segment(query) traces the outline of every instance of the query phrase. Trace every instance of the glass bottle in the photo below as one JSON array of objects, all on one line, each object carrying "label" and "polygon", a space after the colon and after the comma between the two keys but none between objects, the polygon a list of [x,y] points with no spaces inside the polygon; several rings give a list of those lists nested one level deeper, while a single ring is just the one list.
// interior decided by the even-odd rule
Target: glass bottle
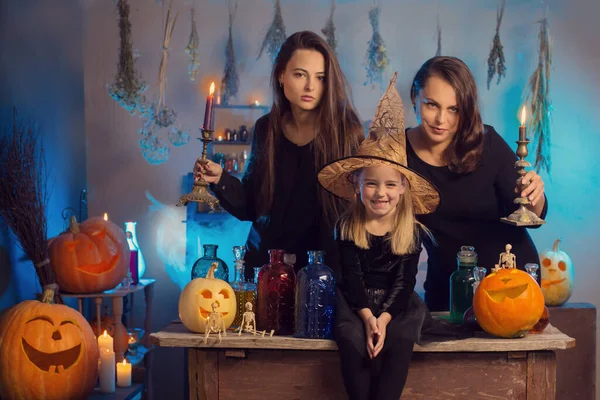
[{"label": "glass bottle", "polygon": [[235,268],[234,272],[235,276],[234,281],[231,285],[234,291],[236,298],[236,316],[232,324],[233,327],[240,327],[244,312],[246,311],[245,306],[248,301],[253,305],[253,310],[256,310],[256,285],[253,283],[244,281],[244,265],[245,261],[243,259],[246,252],[246,246],[234,246],[233,249]]},{"label": "glass bottle", "polygon": [[283,262],[284,250],[279,250],[269,249],[270,262],[266,264],[260,269],[258,277],[257,298],[257,330],[264,330],[269,331],[274,330],[274,333],[280,335],[289,335],[293,334],[294,326],[294,310],[296,278],[293,267]]},{"label": "glass bottle", "polygon": [[226,263],[221,259],[217,257],[217,253],[218,245],[212,244],[203,244],[204,256],[198,259],[194,264],[192,269],[191,278],[192,280],[196,278],[205,278],[213,262],[217,262],[218,266],[214,273],[215,278],[228,282],[229,273]]},{"label": "glass bottle", "polygon": [[[533,326],[529,332],[533,334],[540,333],[546,328],[549,323],[549,312],[548,308],[544,304],[544,310],[538,322]],[[537,276],[539,268],[539,265],[535,263],[525,263],[525,269],[536,282],[538,282]]]},{"label": "glass bottle", "polygon": [[138,270],[137,275],[139,279],[143,278],[146,270],[146,266],[145,259],[139,245],[137,238],[136,232],[136,228],[137,222],[133,221],[126,221],[124,225],[125,225],[125,232],[131,232],[131,241],[128,237],[128,243],[130,251],[134,246],[137,250],[138,266]]},{"label": "glass bottle", "polygon": [[126,234],[128,244],[130,253],[129,268],[129,273],[132,284],[136,285],[139,281],[139,268],[138,270],[139,262],[139,250],[133,242],[133,237],[131,231],[127,231]]},{"label": "glass bottle", "polygon": [[[473,329],[481,329],[477,321],[472,304],[464,313],[463,320],[463,324]],[[485,277],[486,273],[486,268],[480,267],[474,267],[473,269],[474,283],[472,284],[473,288],[473,294],[475,294],[478,286]]]},{"label": "glass bottle", "polygon": [[455,323],[462,324],[465,311],[472,305],[473,297],[473,288],[472,284],[474,283],[473,268],[477,266],[478,256],[473,246],[462,246],[460,251],[457,254],[457,264],[458,268],[452,274],[450,278],[450,320]]},{"label": "glass bottle", "polygon": [[308,251],[308,264],[299,271],[297,278],[295,305],[295,327],[294,336],[299,338],[332,339],[333,333],[335,302],[335,278],[332,270],[323,263],[324,251]]}]

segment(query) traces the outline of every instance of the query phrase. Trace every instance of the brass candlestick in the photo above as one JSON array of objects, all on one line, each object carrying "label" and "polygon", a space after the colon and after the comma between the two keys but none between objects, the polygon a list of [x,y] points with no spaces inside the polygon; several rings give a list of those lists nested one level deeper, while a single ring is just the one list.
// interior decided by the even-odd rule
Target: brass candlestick
[{"label": "brass candlestick", "polygon": [[[545,220],[541,219],[533,212],[524,206],[531,204],[528,198],[519,196],[520,197],[515,198],[514,203],[519,205],[518,209],[507,217],[501,218],[501,221],[512,225],[521,226],[537,226],[545,224]],[[530,142],[527,138],[523,138],[524,140],[519,139],[516,143],[518,144],[516,155],[520,158],[515,163],[515,168],[519,176],[517,180],[517,187],[520,193],[530,184],[523,184],[522,180],[526,172],[525,168],[532,165],[524,159],[528,154],[527,146]]]},{"label": "brass candlestick", "polygon": [[[190,202],[205,203],[210,207],[211,212],[222,210],[220,206],[219,201],[215,196],[211,194],[208,188],[209,184],[205,180],[203,176],[199,181],[194,181],[192,191],[189,193],[180,197],[179,201],[176,206],[186,205]],[[203,149],[200,163],[204,164],[208,163],[207,158],[207,154],[208,144],[213,141],[212,136],[213,131],[201,128],[202,138],[197,138],[203,142]]]}]

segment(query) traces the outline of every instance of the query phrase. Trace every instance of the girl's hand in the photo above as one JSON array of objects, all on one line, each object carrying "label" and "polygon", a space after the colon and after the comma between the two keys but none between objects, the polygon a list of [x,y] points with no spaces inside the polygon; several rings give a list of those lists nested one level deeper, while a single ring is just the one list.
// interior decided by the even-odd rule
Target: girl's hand
[{"label": "girl's hand", "polygon": [[375,316],[372,315],[365,320],[364,319],[366,333],[367,351],[371,359],[375,357],[374,355],[375,347],[375,338],[379,333],[379,329],[377,324],[377,320]]},{"label": "girl's hand", "polygon": [[391,316],[388,312],[383,312],[376,321],[378,330],[378,332],[375,336],[375,345],[373,353],[372,358],[374,358],[380,353],[383,348],[386,336],[386,332],[387,324],[391,321]]},{"label": "girl's hand", "polygon": [[[530,201],[532,206],[535,206],[544,196],[544,183],[541,177],[534,171],[530,170],[523,176],[522,180],[522,184],[527,185],[521,193],[521,197],[526,197]],[[518,193],[518,188],[515,188],[515,193]]]},{"label": "girl's hand", "polygon": [[198,158],[194,166],[194,181],[199,181],[203,177],[207,183],[218,183],[221,178],[223,170],[220,165],[210,160],[203,160],[200,158]]}]

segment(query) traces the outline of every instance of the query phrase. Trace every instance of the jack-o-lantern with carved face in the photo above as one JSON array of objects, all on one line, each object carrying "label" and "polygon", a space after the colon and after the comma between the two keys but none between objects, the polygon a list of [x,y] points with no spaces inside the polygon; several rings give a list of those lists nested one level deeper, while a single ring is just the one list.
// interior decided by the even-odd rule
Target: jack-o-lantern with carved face
[{"label": "jack-o-lantern with carved face", "polygon": [[493,335],[506,338],[522,337],[526,333],[538,322],[544,310],[544,298],[538,283],[528,274],[515,268],[505,269],[504,268],[490,274],[481,281],[474,295],[473,308],[479,325],[487,332]]},{"label": "jack-o-lantern with carved face", "polygon": [[189,282],[184,288],[180,296],[178,305],[179,317],[186,328],[193,332],[201,333],[205,333],[207,315],[212,311],[211,305],[216,302],[217,306],[217,311],[222,314],[225,324],[225,329],[231,326],[236,314],[236,299],[234,291],[228,283],[223,280],[214,278],[214,271],[219,264],[213,262],[205,278],[196,278]]},{"label": "jack-o-lantern with carved face", "polygon": [[49,245],[49,257],[51,261],[61,290],[73,293],[93,293],[111,289],[118,285],[126,275],[130,259],[130,253],[125,233],[115,224],[100,217],[89,218],[80,224],[72,217],[69,229],[64,233],[52,239]]},{"label": "jack-o-lantern with carved face", "polygon": [[79,312],[64,305],[48,304],[33,300],[27,300],[4,312],[0,324],[0,398],[5,399],[30,399],[61,400],[86,398],[95,385],[98,375],[98,349],[96,340],[89,324]]},{"label": "jack-o-lantern with carved face", "polygon": [[551,306],[559,306],[565,303],[570,297],[573,291],[574,279],[574,271],[571,258],[567,253],[559,250],[559,244],[561,240],[557,239],[554,243],[552,249],[540,254],[541,266],[541,286],[544,296],[546,305]]}]

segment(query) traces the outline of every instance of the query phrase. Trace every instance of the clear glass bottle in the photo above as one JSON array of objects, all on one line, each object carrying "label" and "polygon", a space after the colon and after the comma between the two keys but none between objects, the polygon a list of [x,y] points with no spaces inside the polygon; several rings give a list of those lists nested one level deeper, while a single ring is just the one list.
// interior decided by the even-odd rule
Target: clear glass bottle
[{"label": "clear glass bottle", "polygon": [[270,261],[261,268],[258,276],[257,299],[257,330],[275,331],[273,332],[278,335],[289,335],[293,334],[294,328],[294,310],[296,278],[294,270],[292,266],[283,262],[284,250],[279,250],[269,249]]},{"label": "clear glass bottle", "polygon": [[128,243],[130,250],[134,247],[137,249],[137,256],[138,260],[137,262],[138,266],[138,270],[137,275],[139,279],[143,278],[146,270],[146,265],[144,256],[140,247],[137,239],[136,228],[137,222],[133,221],[127,221],[124,223],[125,227],[125,232],[131,232],[131,241],[128,237]]},{"label": "clear glass bottle", "polygon": [[217,253],[218,245],[212,244],[203,244],[204,255],[195,262],[192,269],[191,278],[192,280],[196,278],[205,278],[213,262],[217,262],[218,266],[214,273],[215,278],[223,280],[227,282],[229,281],[229,272],[226,263],[221,259],[217,257]]},{"label": "clear glass bottle", "polygon": [[332,339],[335,314],[335,278],[332,270],[323,263],[324,251],[308,251],[308,264],[299,271],[297,278],[295,308],[295,325],[294,336],[299,338]]},{"label": "clear glass bottle", "polygon": [[455,323],[462,324],[464,319],[464,314],[467,309],[472,306],[473,298],[473,284],[475,280],[473,274],[473,268],[477,266],[478,256],[473,246],[462,246],[460,251],[457,254],[457,269],[452,274],[450,278],[450,320]]},{"label": "clear glass bottle", "polygon": [[[544,310],[542,315],[537,323],[533,326],[529,332],[534,334],[543,332],[549,323],[549,312],[548,308],[544,304]],[[535,263],[528,263],[524,265],[525,269],[535,281],[537,284],[538,280],[537,278],[538,276],[539,265]]]},{"label": "clear glass bottle", "polygon": [[[481,329],[477,321],[472,304],[465,312],[463,316],[463,324],[473,329]],[[481,281],[485,278],[486,272],[486,268],[480,267],[474,267],[473,269],[474,283],[472,284],[473,288],[473,294],[475,294],[478,286]]]},{"label": "clear glass bottle", "polygon": [[246,246],[234,246],[233,249],[235,267],[234,274],[234,281],[231,285],[234,291],[236,298],[236,316],[232,324],[233,327],[240,327],[244,312],[246,311],[245,306],[248,301],[253,305],[253,310],[256,310],[256,285],[251,282],[246,282],[244,279],[244,272],[245,262],[243,259],[246,252]]},{"label": "clear glass bottle", "polygon": [[132,284],[136,285],[139,281],[139,268],[138,270],[139,262],[139,250],[133,241],[132,231],[127,231],[126,234],[128,244],[130,253],[129,268],[129,273]]}]

